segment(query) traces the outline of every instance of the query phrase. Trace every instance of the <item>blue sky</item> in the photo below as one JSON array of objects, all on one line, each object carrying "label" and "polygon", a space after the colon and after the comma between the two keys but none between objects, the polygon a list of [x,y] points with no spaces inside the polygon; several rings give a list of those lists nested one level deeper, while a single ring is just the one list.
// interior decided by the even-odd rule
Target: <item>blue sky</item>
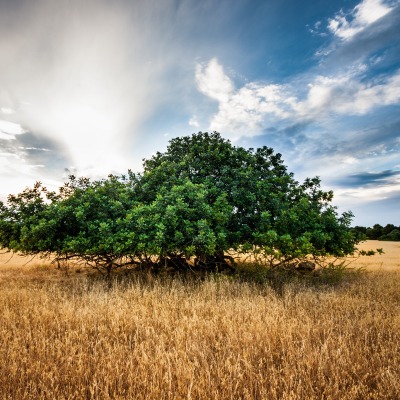
[{"label": "blue sky", "polygon": [[247,147],[269,146],[281,153],[286,164],[298,180],[317,175],[321,177],[324,188],[335,190],[334,203],[340,211],[351,210],[355,213],[354,224],[369,226],[375,224],[400,223],[400,0],[329,1],[247,0],[150,0],[146,1],[118,0],[36,0],[0,0],[0,199],[40,180],[52,189],[58,187],[69,173],[97,178],[113,173],[124,173],[129,168],[139,172],[143,159],[165,149],[171,138],[201,131],[217,131],[235,144]]}]

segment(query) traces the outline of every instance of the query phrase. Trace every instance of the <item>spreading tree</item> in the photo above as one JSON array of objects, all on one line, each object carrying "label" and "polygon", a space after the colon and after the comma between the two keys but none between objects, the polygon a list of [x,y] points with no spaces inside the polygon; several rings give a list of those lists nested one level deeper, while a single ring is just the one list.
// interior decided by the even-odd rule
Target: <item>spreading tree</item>
[{"label": "spreading tree", "polygon": [[0,247],[28,254],[52,254],[57,259],[77,259],[106,272],[123,265],[158,268],[167,266],[179,269],[208,269],[235,268],[231,254],[245,253],[263,257],[271,268],[287,265],[295,265],[311,257],[316,259],[327,256],[341,257],[354,252],[357,237],[349,229],[352,216],[350,212],[339,215],[332,204],[333,192],[322,191],[319,177],[307,179],[302,183],[297,182],[283,163],[281,156],[268,147],[249,149],[235,146],[217,133],[200,133],[190,136],[172,139],[166,151],[157,153],[145,162],[143,173],[119,177],[110,175],[107,179],[92,182],[88,179],[72,177],[57,193],[47,191],[40,183],[16,196],[10,195],[6,204],[0,203]]}]

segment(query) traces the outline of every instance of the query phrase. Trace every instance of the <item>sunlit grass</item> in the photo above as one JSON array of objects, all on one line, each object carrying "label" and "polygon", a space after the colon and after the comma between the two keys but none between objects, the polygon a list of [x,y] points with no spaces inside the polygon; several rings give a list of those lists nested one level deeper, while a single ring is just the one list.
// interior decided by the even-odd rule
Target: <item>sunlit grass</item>
[{"label": "sunlit grass", "polygon": [[0,268],[0,398],[5,399],[190,399],[395,399],[400,397],[400,272],[372,272],[334,286],[316,286],[301,282],[283,284],[279,292],[271,286],[239,281],[223,276],[198,280],[187,280],[148,276],[119,279],[110,289],[103,280],[69,271],[68,275],[63,271],[39,263],[35,265]]}]

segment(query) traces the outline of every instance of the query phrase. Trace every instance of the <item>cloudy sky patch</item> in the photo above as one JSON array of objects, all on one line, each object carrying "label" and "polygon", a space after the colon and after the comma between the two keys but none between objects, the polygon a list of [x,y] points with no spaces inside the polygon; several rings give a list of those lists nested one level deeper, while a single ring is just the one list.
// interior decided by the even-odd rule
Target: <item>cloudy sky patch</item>
[{"label": "cloudy sky patch", "polygon": [[374,187],[381,186],[385,186],[389,185],[393,183],[400,183],[400,179],[399,178],[400,174],[400,170],[385,170],[387,171],[373,172],[367,172],[354,174],[350,175],[344,179],[341,183],[344,185],[352,187],[357,186],[355,187],[374,186]]}]

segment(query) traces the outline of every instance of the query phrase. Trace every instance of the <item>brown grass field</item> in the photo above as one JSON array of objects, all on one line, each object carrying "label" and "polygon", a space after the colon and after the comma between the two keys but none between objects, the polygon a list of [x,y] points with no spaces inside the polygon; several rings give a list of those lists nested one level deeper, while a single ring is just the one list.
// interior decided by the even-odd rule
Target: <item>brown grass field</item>
[{"label": "brown grass field", "polygon": [[366,249],[382,247],[386,254],[359,258],[352,263],[351,267],[364,267],[368,271],[334,286],[315,286],[303,283],[287,283],[279,293],[270,287],[237,281],[222,276],[201,281],[146,277],[116,282],[110,290],[102,280],[88,274],[59,270],[40,260],[34,260],[25,266],[26,260],[15,256],[7,263],[9,255],[0,255],[0,399],[336,399],[400,399],[400,242],[369,242],[361,244]]}]

